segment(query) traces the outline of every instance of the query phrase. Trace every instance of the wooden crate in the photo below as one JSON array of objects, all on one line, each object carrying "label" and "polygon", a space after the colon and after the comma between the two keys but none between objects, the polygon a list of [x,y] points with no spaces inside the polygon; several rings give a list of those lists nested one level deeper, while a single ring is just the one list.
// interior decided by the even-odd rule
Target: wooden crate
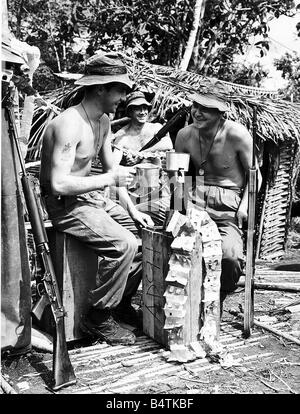
[{"label": "wooden crate", "polygon": [[[80,330],[79,325],[82,314],[86,313],[88,309],[88,292],[95,287],[98,264],[98,257],[92,250],[87,248],[84,244],[73,237],[53,229],[48,229],[49,246],[54,267],[59,287],[61,292],[63,304],[66,312],[65,322],[66,340],[69,341],[80,339],[84,336]],[[49,320],[44,320],[44,325],[42,328],[47,332],[53,329]]]},{"label": "wooden crate", "polygon": [[168,271],[168,262],[171,254],[170,245],[174,238],[165,233],[146,229],[143,229],[142,234],[143,275],[142,283],[143,291],[143,332],[147,335],[163,345],[167,345],[168,340],[167,333],[163,328],[165,321],[164,307],[165,303],[164,293],[167,285],[165,281]]},{"label": "wooden crate", "polygon": [[[168,348],[172,342],[174,342],[173,334],[177,329],[170,331],[164,329],[165,321],[165,315],[164,308],[166,301],[164,296],[167,286],[176,285],[165,281],[169,270],[169,261],[172,253],[171,244],[174,238],[168,233],[144,229],[142,235],[143,267],[143,327],[144,333],[155,340]],[[191,255],[191,267],[189,281],[186,287],[187,301],[185,307],[186,312],[183,326],[180,337],[185,345],[198,340],[201,326],[201,302],[202,268],[201,240],[199,235],[196,241],[196,247]]]},{"label": "wooden crate", "polygon": [[186,305],[186,309],[185,324],[183,331],[183,336],[184,344],[188,345],[199,340],[199,334],[202,324],[201,318],[202,306],[202,285],[203,281],[202,266],[202,243],[200,235],[196,239],[196,244],[194,250],[191,255],[191,270],[189,282],[187,286],[187,290],[188,300]]}]

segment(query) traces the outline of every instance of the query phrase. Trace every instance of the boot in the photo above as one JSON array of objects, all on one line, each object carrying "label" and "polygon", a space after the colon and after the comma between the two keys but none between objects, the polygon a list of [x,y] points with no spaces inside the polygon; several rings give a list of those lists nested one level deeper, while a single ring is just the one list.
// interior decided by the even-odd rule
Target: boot
[{"label": "boot", "polygon": [[81,330],[85,333],[98,339],[101,341],[105,341],[111,345],[121,344],[122,345],[131,345],[135,343],[136,338],[134,334],[127,329],[121,327],[115,320],[109,310],[102,310],[92,309],[82,320],[80,326]]},{"label": "boot", "polygon": [[143,326],[143,317],[141,309],[137,310],[131,305],[131,298],[129,299],[127,298],[122,300],[120,303],[113,311],[114,318],[118,321],[122,322],[137,328],[138,330],[142,330]]}]

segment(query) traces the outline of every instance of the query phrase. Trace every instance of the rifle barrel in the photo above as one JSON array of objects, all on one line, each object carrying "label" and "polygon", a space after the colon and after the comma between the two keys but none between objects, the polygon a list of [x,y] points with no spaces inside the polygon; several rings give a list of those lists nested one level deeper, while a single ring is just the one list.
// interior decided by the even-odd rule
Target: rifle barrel
[{"label": "rifle barrel", "polygon": [[150,148],[162,139],[169,131],[172,126],[183,116],[187,114],[187,108],[183,107],[185,108],[182,108],[168,121],[166,123],[154,136],[152,139],[141,148],[140,152]]}]

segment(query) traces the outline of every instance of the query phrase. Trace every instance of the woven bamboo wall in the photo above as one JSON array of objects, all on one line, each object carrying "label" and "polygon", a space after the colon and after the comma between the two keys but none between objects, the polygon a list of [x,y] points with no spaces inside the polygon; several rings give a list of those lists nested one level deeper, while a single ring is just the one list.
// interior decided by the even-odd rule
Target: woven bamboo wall
[{"label": "woven bamboo wall", "polygon": [[290,217],[290,213],[292,194],[292,179],[295,156],[295,143],[291,141],[285,141],[279,144],[280,148],[280,158],[278,170],[273,185],[269,187],[265,194],[265,198],[264,202],[265,206],[264,213],[261,218],[262,222],[262,231],[260,243],[258,247],[258,259],[269,260],[278,259],[284,255]]}]

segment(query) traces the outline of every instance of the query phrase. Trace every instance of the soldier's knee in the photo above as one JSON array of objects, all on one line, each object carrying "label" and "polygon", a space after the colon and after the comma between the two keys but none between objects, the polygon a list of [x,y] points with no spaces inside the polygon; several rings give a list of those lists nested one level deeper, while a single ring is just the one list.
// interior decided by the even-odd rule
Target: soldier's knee
[{"label": "soldier's knee", "polygon": [[243,250],[242,243],[224,243],[223,241],[222,246],[222,256],[223,260],[234,263],[238,261],[239,258],[243,257]]},{"label": "soldier's knee", "polygon": [[222,265],[230,268],[234,268],[240,265],[240,264],[239,260],[237,256],[233,256],[227,255],[227,256],[223,254],[222,261]]},{"label": "soldier's knee", "polygon": [[134,253],[136,253],[138,249],[138,243],[136,237],[132,234],[130,238],[129,238],[127,242],[128,242],[128,250]]},{"label": "soldier's knee", "polygon": [[138,249],[138,245],[136,237],[132,234],[129,234],[128,236],[121,241],[120,242],[118,246],[118,250],[125,255],[135,254]]}]

